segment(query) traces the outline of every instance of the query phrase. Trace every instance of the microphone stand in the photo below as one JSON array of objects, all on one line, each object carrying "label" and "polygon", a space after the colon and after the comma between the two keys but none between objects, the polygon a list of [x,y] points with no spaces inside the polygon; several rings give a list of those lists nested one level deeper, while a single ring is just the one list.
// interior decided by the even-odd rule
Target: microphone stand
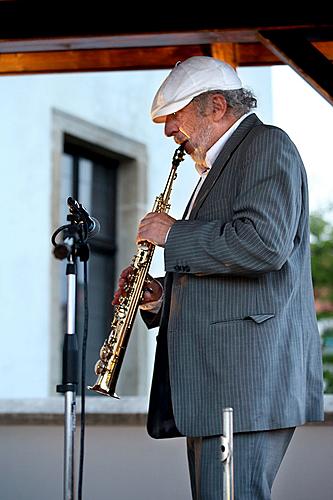
[{"label": "microphone stand", "polygon": [[[82,261],[87,261],[89,257],[89,247],[86,242],[88,235],[88,228],[85,220],[82,220],[81,214],[70,203],[68,198],[68,205],[71,213],[66,217],[70,224],[59,227],[54,233],[52,237],[52,242],[54,246],[54,254],[56,258],[62,260],[67,258],[66,272],[67,280],[67,329],[64,336],[62,361],[62,384],[57,385],[56,389],[58,393],[64,394],[65,398],[64,433],[64,467],[63,500],[74,500],[74,435],[76,427],[76,395],[78,383],[78,345],[77,336],[75,331],[76,319],[76,285],[77,279],[76,264],[77,256]],[[62,243],[57,243],[56,238],[59,233],[63,233],[63,239]]]}]

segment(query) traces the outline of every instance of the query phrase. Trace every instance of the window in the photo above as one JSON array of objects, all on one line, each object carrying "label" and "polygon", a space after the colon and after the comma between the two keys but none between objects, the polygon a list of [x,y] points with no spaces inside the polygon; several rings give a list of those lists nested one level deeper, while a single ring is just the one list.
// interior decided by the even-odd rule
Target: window
[{"label": "window", "polygon": [[[69,136],[65,136],[64,151],[61,167],[61,174],[60,219],[66,222],[66,215],[68,214],[67,199],[69,195],[77,200],[86,208],[88,212],[100,222],[100,231],[95,237],[89,240],[90,254],[88,264],[89,330],[87,349],[87,370],[89,374],[89,380],[93,376],[92,369],[97,361],[99,350],[107,334],[107,329],[111,322],[112,314],[111,300],[114,291],[115,277],[116,231],[116,194],[118,161],[96,153],[92,152],[87,143],[75,144]],[[76,331],[81,334],[77,337],[82,341],[84,313],[83,265],[78,262],[77,271],[77,320]],[[61,321],[65,333],[66,325],[66,308],[67,304],[65,271],[66,261],[60,268],[61,292],[60,298],[62,316]],[[86,393],[92,395],[91,391]]]},{"label": "window", "polygon": [[[89,333],[87,351],[87,384],[92,385],[96,380],[94,367],[99,358],[100,347],[109,333],[113,312],[111,304],[115,285],[121,270],[129,264],[136,250],[135,237],[138,222],[146,212],[147,166],[148,162],[146,146],[130,138],[59,110],[53,110],[53,183],[52,226],[53,230],[66,222],[68,212],[67,199],[69,195],[77,200],[100,222],[101,230],[95,237],[89,240],[91,254],[88,262],[89,302]],[[129,342],[117,385],[117,393],[121,396],[147,396],[150,384],[153,361],[153,354],[156,344],[154,335],[148,335],[142,320],[138,319],[135,323]],[[49,393],[54,396],[56,385],[61,382],[62,359],[62,346],[65,329],[67,292],[66,287],[65,262],[51,258],[51,303],[50,366]],[[82,307],[83,295],[83,265],[78,262],[78,275],[77,312],[79,340],[82,336],[84,316]],[[88,390],[87,394],[95,395]]]}]

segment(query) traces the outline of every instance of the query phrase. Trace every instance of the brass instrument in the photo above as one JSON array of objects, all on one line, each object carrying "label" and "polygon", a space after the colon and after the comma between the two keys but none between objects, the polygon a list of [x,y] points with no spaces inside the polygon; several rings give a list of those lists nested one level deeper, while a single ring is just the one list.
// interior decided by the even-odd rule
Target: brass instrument
[{"label": "brass instrument", "polygon": [[[143,297],[144,291],[144,285],[155,249],[155,245],[146,241],[141,243],[137,247],[137,252],[133,257],[131,265],[133,269],[128,278],[126,292],[126,296],[121,296],[115,310],[110,333],[101,348],[100,353],[100,358],[97,362],[95,368],[95,372],[98,377],[94,386],[88,386],[89,389],[101,394],[116,398],[118,397],[115,391],[116,385],[137,311]],[[184,159],[185,153],[183,145],[180,145],[176,150],[173,157],[171,170],[164,190],[160,195],[156,197],[152,212],[162,213],[163,212],[167,213],[170,208],[169,202],[173,183],[177,176],[177,169],[180,163]]]}]

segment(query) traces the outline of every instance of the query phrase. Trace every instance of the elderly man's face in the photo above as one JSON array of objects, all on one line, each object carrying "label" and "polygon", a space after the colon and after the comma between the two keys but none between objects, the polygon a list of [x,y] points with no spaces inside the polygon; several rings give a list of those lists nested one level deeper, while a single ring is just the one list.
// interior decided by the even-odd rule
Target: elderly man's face
[{"label": "elderly man's face", "polygon": [[192,102],[179,111],[167,116],[165,124],[165,135],[169,137],[174,137],[175,142],[178,144],[184,143],[186,151],[197,164],[205,164],[206,151],[211,147],[214,142],[214,124],[212,118],[212,113],[211,106],[208,104],[204,112],[200,111],[196,102]]}]

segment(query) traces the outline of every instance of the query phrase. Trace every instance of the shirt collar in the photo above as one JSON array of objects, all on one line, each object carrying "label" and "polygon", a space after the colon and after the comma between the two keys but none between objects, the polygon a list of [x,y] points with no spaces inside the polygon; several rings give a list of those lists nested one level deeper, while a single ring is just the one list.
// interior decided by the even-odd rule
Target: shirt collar
[{"label": "shirt collar", "polygon": [[207,151],[205,161],[206,165],[195,165],[196,170],[198,171],[199,175],[207,174],[209,170],[212,166],[217,157],[226,143],[227,141],[240,124],[249,114],[249,112],[239,118],[219,139],[215,142],[211,148]]}]

